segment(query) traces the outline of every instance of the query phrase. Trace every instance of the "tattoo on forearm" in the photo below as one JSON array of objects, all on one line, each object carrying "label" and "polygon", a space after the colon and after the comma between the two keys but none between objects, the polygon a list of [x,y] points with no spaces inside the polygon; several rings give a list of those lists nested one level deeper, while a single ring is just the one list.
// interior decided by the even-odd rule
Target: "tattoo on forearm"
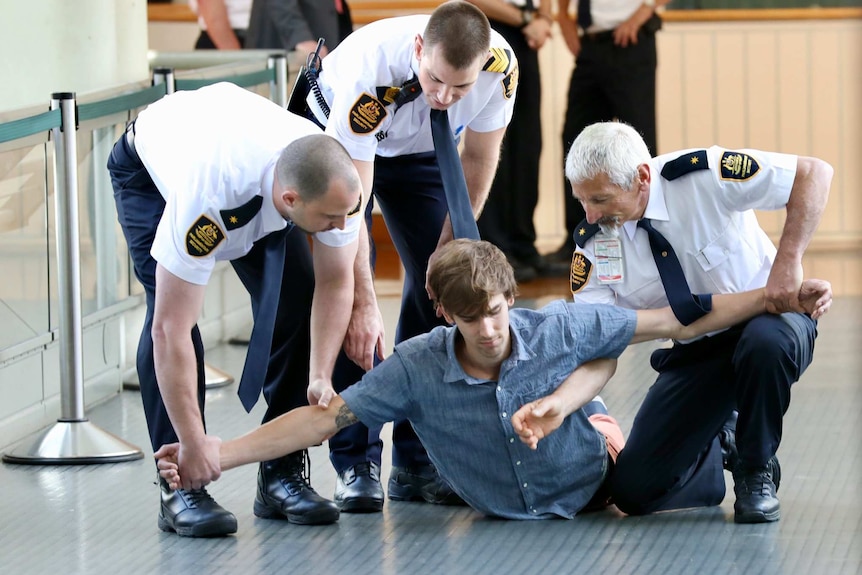
[{"label": "tattoo on forearm", "polygon": [[346,404],[341,406],[335,418],[336,425],[339,430],[358,422],[358,419],[350,410]]}]

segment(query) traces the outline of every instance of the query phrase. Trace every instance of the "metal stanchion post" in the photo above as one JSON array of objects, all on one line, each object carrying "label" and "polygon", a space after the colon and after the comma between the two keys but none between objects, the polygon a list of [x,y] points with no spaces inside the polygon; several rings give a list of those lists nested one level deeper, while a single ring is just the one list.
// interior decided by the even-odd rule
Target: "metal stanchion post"
[{"label": "metal stanchion post", "polygon": [[90,423],[84,416],[82,350],[82,326],[79,242],[76,131],[77,127],[75,94],[65,92],[52,94],[51,109],[61,109],[62,125],[52,130],[54,146],[54,168],[59,306],[59,323],[58,334],[60,357],[61,397],[61,416],[55,424],[39,434],[35,442],[30,447],[16,448],[2,456],[7,463],[54,464],[110,463],[143,458],[143,454],[140,449]]},{"label": "metal stanchion post", "polygon": [[278,54],[272,54],[267,61],[267,69],[275,69],[275,80],[270,82],[270,99],[283,108],[287,107],[288,99],[288,79],[287,56],[283,53]]}]

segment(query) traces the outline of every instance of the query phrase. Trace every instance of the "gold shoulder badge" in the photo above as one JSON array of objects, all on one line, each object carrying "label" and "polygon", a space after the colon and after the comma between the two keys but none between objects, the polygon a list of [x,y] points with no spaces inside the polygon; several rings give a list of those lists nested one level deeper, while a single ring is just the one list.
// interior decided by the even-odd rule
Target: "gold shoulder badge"
[{"label": "gold shoulder badge", "polygon": [[731,151],[725,151],[721,157],[720,166],[720,175],[722,180],[731,180],[744,181],[753,177],[760,169],[759,163],[753,157],[746,153]]},{"label": "gold shoulder badge", "polygon": [[351,108],[349,114],[349,124],[352,131],[357,134],[368,134],[375,130],[386,116],[387,112],[383,104],[376,98],[367,93],[362,93]]},{"label": "gold shoulder badge", "polygon": [[483,71],[493,72],[497,73],[506,74],[509,70],[512,63],[512,54],[509,50],[501,48],[496,48],[492,47],[489,51],[489,57],[483,67]]},{"label": "gold shoulder badge", "polygon": [[217,224],[205,215],[201,215],[197,221],[191,226],[187,233],[186,240],[187,253],[194,257],[201,257],[210,254],[219,244],[225,238],[224,234]]},{"label": "gold shoulder badge", "polygon": [[584,254],[577,251],[573,254],[570,271],[570,287],[573,295],[577,293],[586,286],[590,278],[592,270],[592,264],[590,260],[586,258]]},{"label": "gold shoulder badge", "polygon": [[347,217],[351,217],[357,215],[360,211],[362,204],[362,196],[360,192],[360,196],[358,201],[356,205],[348,212]]},{"label": "gold shoulder badge", "polygon": [[501,84],[503,88],[503,94],[506,99],[511,99],[516,92],[519,79],[519,67],[515,66],[510,73],[501,80]]}]

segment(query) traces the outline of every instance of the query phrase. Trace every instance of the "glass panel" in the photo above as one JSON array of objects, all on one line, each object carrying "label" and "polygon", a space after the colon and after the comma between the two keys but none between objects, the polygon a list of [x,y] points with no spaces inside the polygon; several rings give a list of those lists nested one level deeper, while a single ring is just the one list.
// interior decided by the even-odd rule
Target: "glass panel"
[{"label": "glass panel", "polygon": [[49,164],[45,144],[0,153],[0,253],[0,268],[2,275],[0,282],[0,350],[48,331],[49,318],[48,298],[49,270],[46,242],[48,214],[47,205],[46,174]]}]

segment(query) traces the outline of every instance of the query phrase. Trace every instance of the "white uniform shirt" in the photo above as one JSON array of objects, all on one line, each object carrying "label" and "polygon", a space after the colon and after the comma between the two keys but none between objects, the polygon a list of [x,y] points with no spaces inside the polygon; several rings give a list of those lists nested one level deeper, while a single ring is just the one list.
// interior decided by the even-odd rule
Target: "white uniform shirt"
[{"label": "white uniform shirt", "polygon": [[[628,19],[643,4],[643,0],[591,0],[590,5],[591,7],[592,23],[588,30],[590,32],[597,32],[613,30]],[[573,8],[577,8],[577,0],[572,0],[571,4]]]},{"label": "white uniform shirt", "polygon": [[[206,284],[217,260],[232,260],[246,255],[256,241],[268,234],[285,228],[289,223],[275,209],[272,194],[275,164],[283,148],[294,140],[321,131],[312,122],[288,112],[267,99],[229,83],[220,83],[192,91],[181,91],[153,103],[140,113],[135,123],[135,148],[166,203],[151,250],[151,256],[170,272],[188,282],[201,285]],[[334,247],[346,245],[357,239],[361,217],[350,217],[344,230],[335,229],[314,234],[315,239]],[[260,202],[260,207],[246,224],[237,226],[229,221],[232,215],[244,220],[235,210],[250,203]]]},{"label": "white uniform shirt", "polygon": [[[339,140],[355,160],[373,161],[375,156],[392,157],[434,151],[430,127],[430,109],[423,95],[402,106],[393,114],[394,105],[388,104],[378,93],[379,87],[399,87],[419,73],[419,64],[415,57],[414,41],[417,34],[422,34],[429,19],[428,14],[381,20],[359,28],[324,58],[319,83],[324,96],[331,109],[326,132]],[[455,136],[459,137],[465,127],[477,132],[490,132],[507,126],[512,116],[518,75],[516,58],[509,44],[496,32],[492,31],[489,62],[496,71],[482,71],[469,93],[449,109],[449,120]],[[313,105],[313,95],[309,95],[309,103]]]},{"label": "white uniform shirt", "polygon": [[[750,150],[728,150],[713,146],[706,150],[690,150],[663,155],[650,160],[651,182],[649,201],[644,215],[674,248],[693,294],[735,293],[763,287],[766,283],[776,251],[775,247],[758,223],[753,210],[776,210],[786,207],[796,172],[797,156]],[[594,250],[596,235],[576,250],[575,261],[581,253],[588,261],[589,275],[586,285],[574,294],[576,303],[610,303],[633,309],[652,309],[667,306],[668,300],[651,251],[646,231],[637,227],[637,221],[624,222],[619,234],[622,245],[624,278],[620,283],[600,284],[596,272]],[[697,169],[670,181],[660,175],[666,164],[674,160],[689,161],[697,152],[708,159],[708,169]]]}]

